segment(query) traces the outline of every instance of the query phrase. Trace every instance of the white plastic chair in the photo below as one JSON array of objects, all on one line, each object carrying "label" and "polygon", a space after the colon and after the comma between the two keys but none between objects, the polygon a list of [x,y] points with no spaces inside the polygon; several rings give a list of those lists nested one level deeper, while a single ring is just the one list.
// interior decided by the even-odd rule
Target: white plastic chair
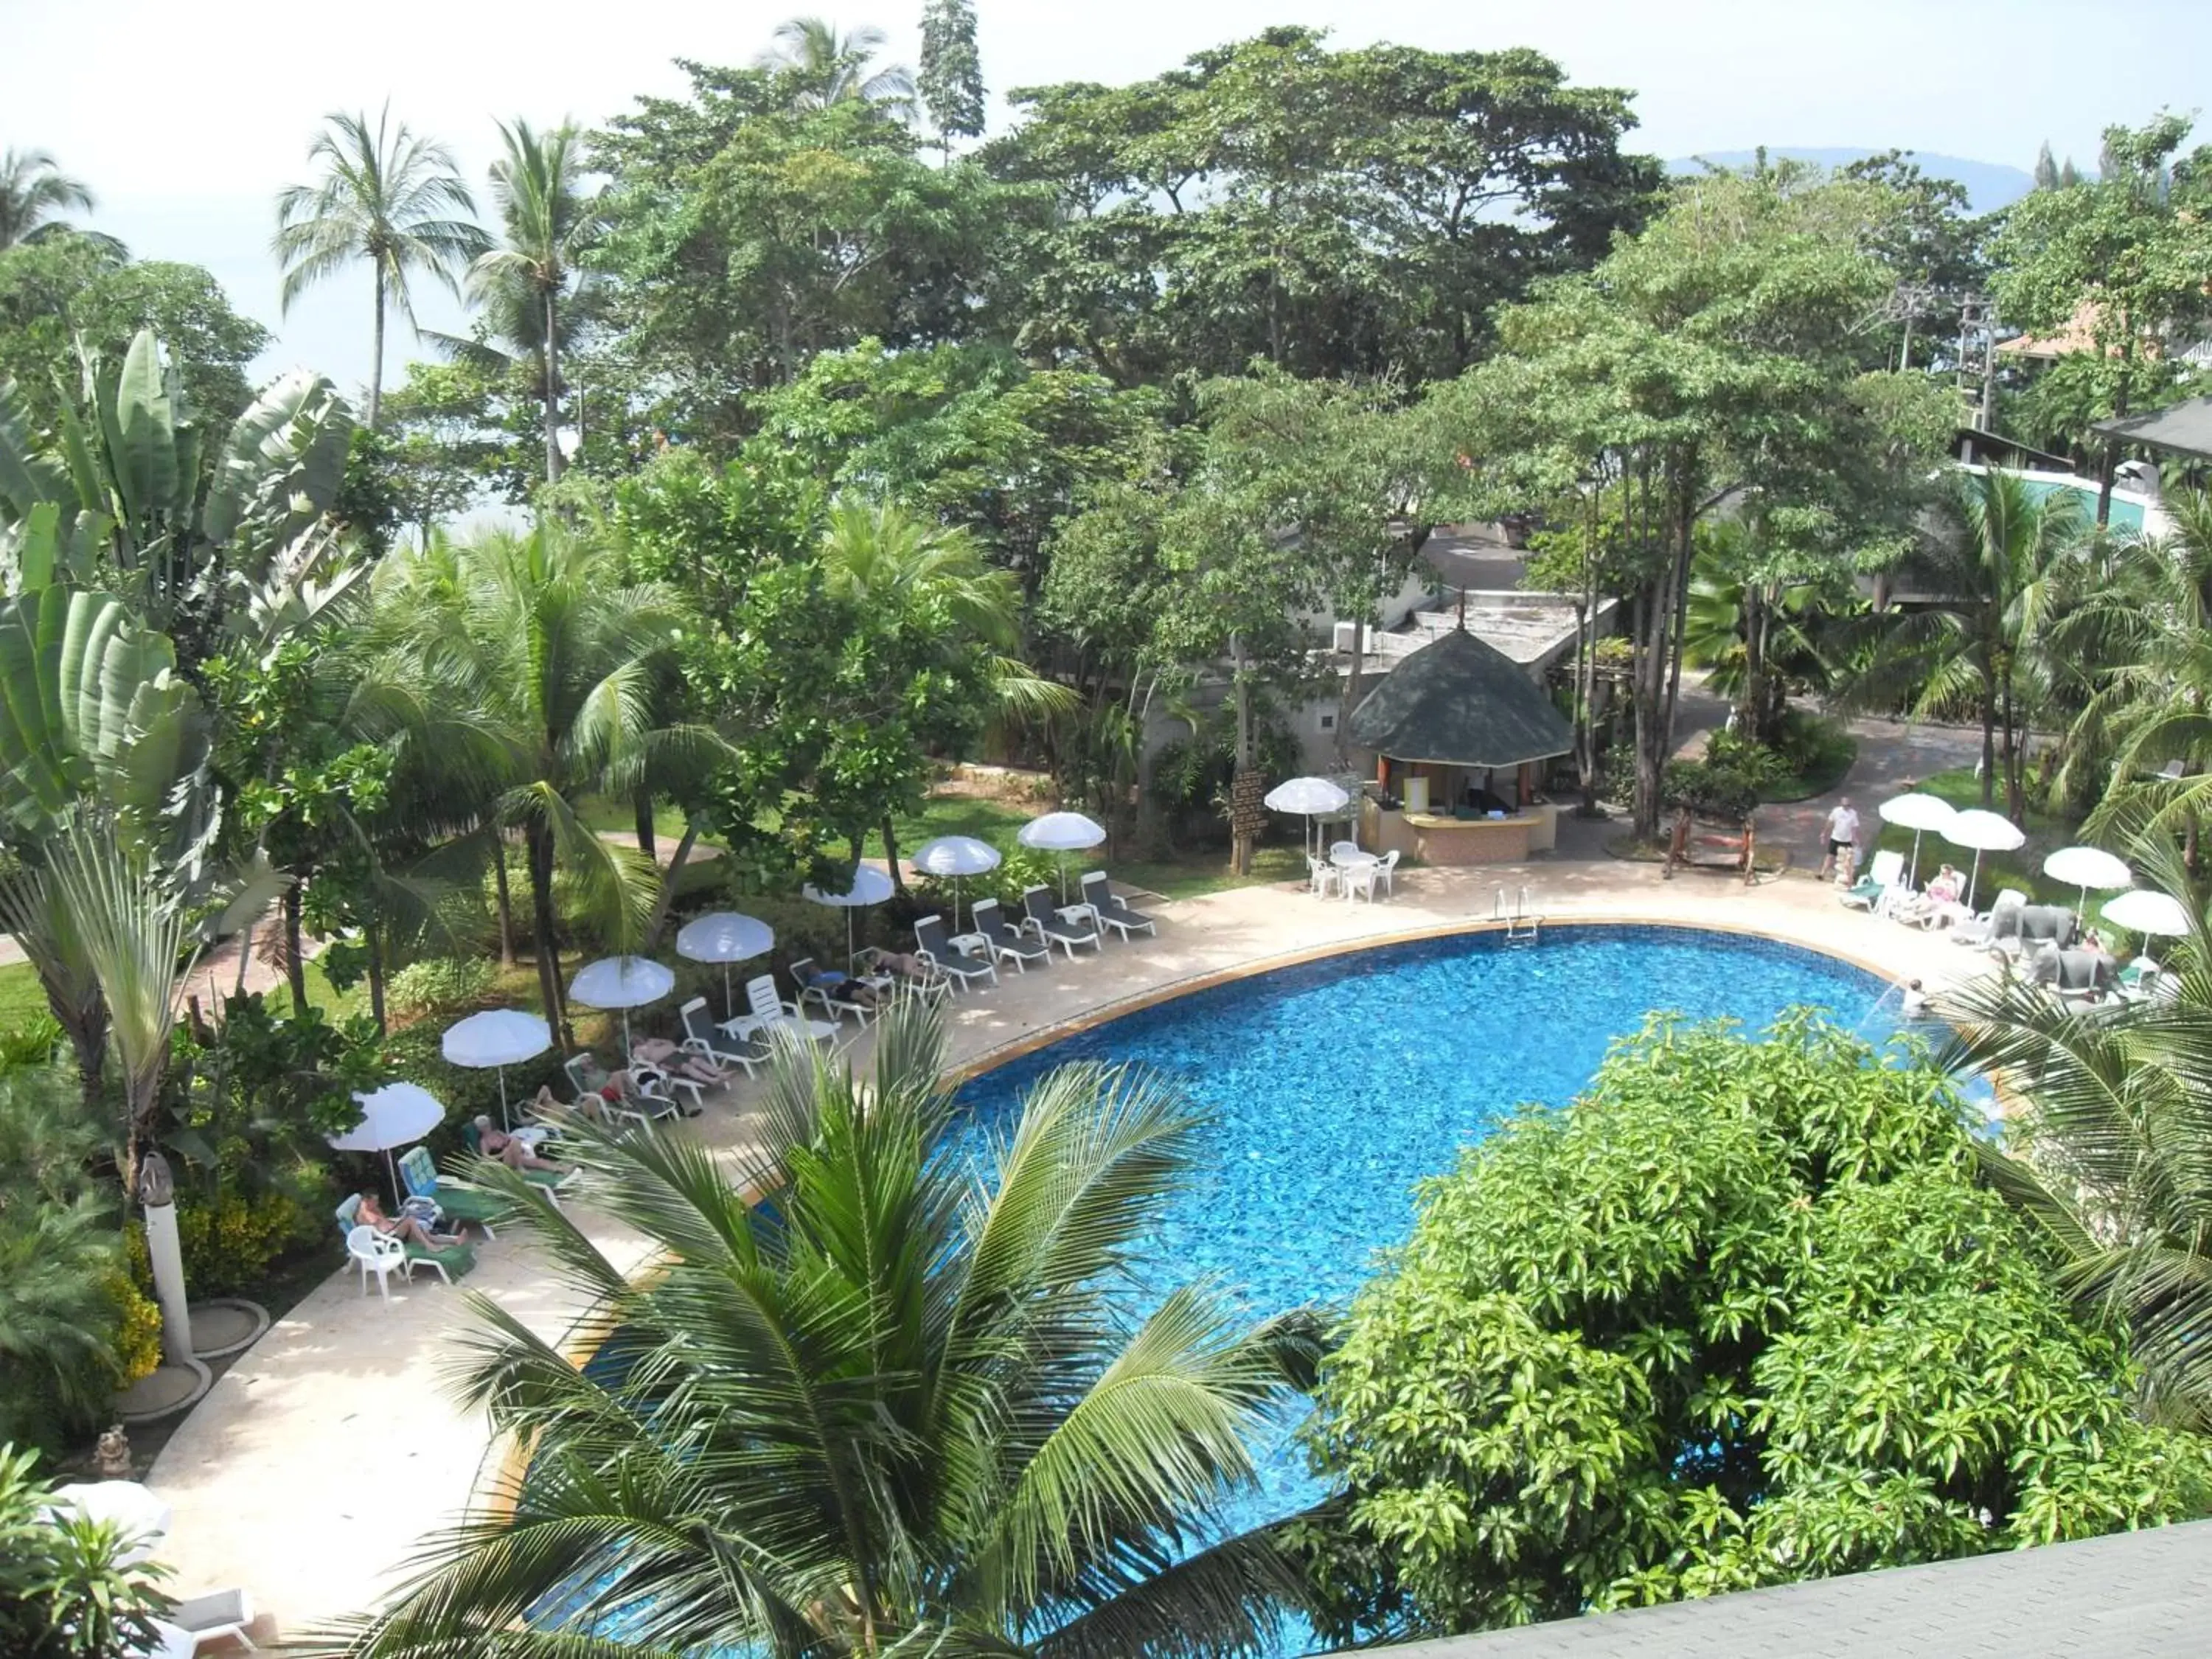
[{"label": "white plastic chair", "polygon": [[196,1648],[217,1641],[230,1642],[244,1651],[258,1651],[248,1633],[256,1614],[245,1589],[234,1587],[180,1601],[171,1612],[170,1620],[192,1636]]},{"label": "white plastic chair", "polygon": [[1307,860],[1309,866],[1310,890],[1318,896],[1328,897],[1339,887],[1340,871],[1334,866],[1316,855],[1308,854]]},{"label": "white plastic chair", "polygon": [[744,988],[750,1014],[723,1024],[720,1029],[742,1040],[769,1034],[779,1029],[788,1030],[793,1035],[816,1040],[835,1039],[837,1030],[836,1023],[805,1018],[796,1002],[787,1002],[778,996],[772,975],[761,975],[748,981]]},{"label": "white plastic chair", "polygon": [[1399,850],[1394,849],[1384,854],[1366,871],[1367,896],[1371,902],[1374,897],[1374,887],[1378,882],[1384,890],[1395,898],[1394,873],[1401,855]]},{"label": "white plastic chair", "polygon": [[[385,1301],[389,1302],[388,1279],[395,1270],[408,1277],[410,1266],[404,1243],[396,1236],[384,1234],[364,1223],[352,1228],[347,1237],[347,1252],[361,1273],[362,1296],[368,1295],[369,1273],[376,1274],[378,1287]],[[432,1261],[427,1263],[446,1277],[442,1264]]]}]

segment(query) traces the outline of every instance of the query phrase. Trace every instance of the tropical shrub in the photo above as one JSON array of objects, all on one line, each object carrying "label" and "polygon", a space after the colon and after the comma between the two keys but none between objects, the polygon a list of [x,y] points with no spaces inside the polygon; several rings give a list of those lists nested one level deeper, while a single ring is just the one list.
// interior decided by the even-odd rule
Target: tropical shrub
[{"label": "tropical shrub", "polygon": [[151,1565],[125,1566],[119,1559],[130,1544],[112,1524],[83,1521],[73,1510],[58,1524],[46,1517],[52,1485],[36,1474],[36,1453],[0,1441],[0,1651],[12,1659],[119,1659],[155,1650],[158,1644],[151,1621],[168,1607],[159,1589],[161,1568]]},{"label": "tropical shrub", "polygon": [[[211,1198],[193,1199],[180,1195],[175,1213],[185,1281],[195,1294],[229,1294],[252,1290],[264,1281],[271,1265],[308,1233],[320,1230],[307,1221],[300,1205],[284,1192],[270,1189],[253,1194],[228,1190]],[[143,1226],[133,1224],[133,1240],[143,1237]],[[134,1261],[143,1246],[134,1249]]]},{"label": "tropical shrub", "polygon": [[1662,799],[1669,808],[1686,806],[1698,816],[1736,821],[1747,819],[1759,804],[1759,786],[1756,775],[1732,766],[1709,762],[1676,761],[1668,763],[1662,777]]},{"label": "tropical shrub", "polygon": [[115,1352],[118,1386],[125,1388],[151,1374],[161,1364],[162,1325],[160,1307],[141,1286],[135,1275],[137,1256],[133,1255],[131,1270],[119,1267],[108,1277],[106,1290],[116,1315]]},{"label": "tropical shrub", "polygon": [[104,1149],[103,1137],[68,1082],[49,1069],[0,1079],[0,1439],[27,1446],[52,1447],[95,1425],[124,1374],[118,1353],[118,1328],[125,1317],[112,1288],[124,1261],[111,1184],[90,1175],[91,1160]]},{"label": "tropical shrub", "polygon": [[1343,1484],[1341,1522],[1309,1534],[1334,1633],[1469,1630],[2066,1539],[2203,1515],[2212,1507],[2212,1444],[2136,1415],[2137,1378],[2118,1328],[2070,1308],[2043,1245],[1984,1184],[1960,1103],[1943,1073],[1918,1057],[1905,1064],[1799,1013],[1755,1041],[1722,1024],[1684,1029],[1660,1019],[1615,1048],[1588,1092],[1562,1110],[1526,1109],[1423,1190],[1413,1237],[1359,1296],[1322,1373],[1312,1445],[1317,1464]]},{"label": "tropical shrub", "polygon": [[66,1036],[59,1022],[48,1013],[34,1014],[16,1026],[0,1031],[0,1075],[50,1063]]},{"label": "tropical shrub", "polygon": [[387,1006],[392,1015],[402,1021],[465,1013],[486,1004],[495,990],[494,963],[480,957],[431,957],[408,964],[392,975],[386,990]]}]

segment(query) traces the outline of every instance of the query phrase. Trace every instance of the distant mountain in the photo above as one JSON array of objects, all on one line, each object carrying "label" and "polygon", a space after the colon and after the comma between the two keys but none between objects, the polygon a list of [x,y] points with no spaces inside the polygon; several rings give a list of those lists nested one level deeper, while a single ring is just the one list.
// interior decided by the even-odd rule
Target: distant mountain
[{"label": "distant mountain", "polygon": [[[2033,189],[2033,176],[2027,171],[2010,166],[1920,152],[1910,156],[1927,174],[1954,179],[1967,188],[1972,211],[1980,215],[2004,207]],[[1881,153],[1869,149],[1771,147],[1768,151],[1770,157],[1791,159],[1833,168]],[[1682,173],[1698,171],[1702,162],[1733,168],[1752,165],[1757,154],[1754,150],[1712,151],[1698,157],[1677,159],[1666,163],[1669,173]]]}]

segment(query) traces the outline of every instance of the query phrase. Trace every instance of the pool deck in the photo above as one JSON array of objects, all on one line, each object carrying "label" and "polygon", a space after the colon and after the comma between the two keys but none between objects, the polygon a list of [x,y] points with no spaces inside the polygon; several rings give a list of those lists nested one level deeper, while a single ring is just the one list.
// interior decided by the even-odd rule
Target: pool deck
[{"label": "pool deck", "polygon": [[[163,1558],[179,1595],[241,1584],[281,1631],[297,1634],[321,1620],[370,1607],[395,1583],[422,1540],[470,1504],[490,1445],[488,1423],[447,1401],[441,1375],[452,1334],[468,1319],[461,1297],[431,1277],[393,1286],[390,1304],[367,1297],[348,1267],[308,1295],[235,1363],[170,1439],[147,1480],[175,1513]],[[1933,992],[1989,967],[1990,957],[1838,905],[1832,887],[1796,875],[1750,888],[1720,875],[1691,872],[1662,882],[1658,866],[1598,860],[1481,869],[1400,871],[1395,896],[1374,904],[1316,898],[1295,887],[1248,887],[1155,907],[1159,936],[1022,975],[952,1005],[952,1061],[961,1068],[990,1063],[1064,1030],[1216,981],[1367,944],[1463,929],[1489,921],[1497,892],[1522,887],[1548,920],[1680,924],[1763,935],[1840,957],[1892,981],[1919,976]],[[544,1283],[527,1246],[507,1237],[479,1248],[477,1268],[464,1283],[549,1336],[561,1337],[575,1310]],[[742,1085],[690,1125],[710,1145],[737,1149],[749,1134],[748,1093]],[[626,1266],[641,1257],[642,1241],[580,1204],[576,1218],[613,1260]],[[1666,1006],[1666,987],[1652,987],[1652,1006]]]}]

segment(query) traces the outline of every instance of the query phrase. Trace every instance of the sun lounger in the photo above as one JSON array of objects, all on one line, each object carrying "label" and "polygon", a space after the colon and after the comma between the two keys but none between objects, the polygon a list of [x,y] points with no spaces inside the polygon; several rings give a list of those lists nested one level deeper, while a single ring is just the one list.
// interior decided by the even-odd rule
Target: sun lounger
[{"label": "sun lounger", "polygon": [[[556,1171],[526,1169],[516,1171],[532,1184],[545,1189],[550,1199],[558,1207],[560,1189],[574,1183],[577,1172],[572,1170]],[[473,1121],[467,1121],[461,1126],[464,1143],[472,1155],[482,1155],[480,1137]],[[519,1133],[515,1139],[523,1139]]]},{"label": "sun lounger", "polygon": [[166,1619],[193,1637],[196,1650],[213,1643],[234,1644],[240,1651],[258,1651],[248,1633],[256,1619],[252,1601],[244,1589],[234,1587],[179,1601]]},{"label": "sun lounger", "polygon": [[359,1194],[350,1194],[334,1208],[337,1226],[349,1259],[361,1272],[362,1295],[367,1295],[368,1273],[376,1273],[380,1291],[388,1301],[388,1276],[396,1270],[410,1278],[416,1267],[428,1267],[448,1284],[473,1268],[475,1259],[472,1248],[463,1243],[434,1251],[422,1245],[379,1231],[358,1220]]},{"label": "sun lounger", "polygon": [[631,1074],[635,1091],[612,1100],[607,1097],[604,1089],[587,1081],[589,1071],[595,1064],[591,1054],[586,1052],[568,1058],[563,1067],[577,1093],[577,1109],[603,1120],[627,1121],[640,1127],[647,1127],[656,1120],[677,1116],[681,1112],[676,1101],[663,1091],[658,1090],[635,1068]]},{"label": "sun lounger", "polygon": [[1838,894],[1839,902],[1846,907],[1864,908],[1871,913],[1882,904],[1887,895],[1902,881],[1904,865],[1904,854],[1895,850],[1877,851],[1867,871],[1854,885]]},{"label": "sun lounger", "polygon": [[2016,889],[2002,890],[1989,911],[1960,919],[1952,930],[1952,943],[1967,946],[1986,948],[2002,929],[2011,929],[2014,924],[2007,913],[2025,905],[2027,895]]},{"label": "sun lounger", "polygon": [[1150,935],[1156,935],[1156,921],[1132,909],[1112,894],[1109,883],[1104,872],[1089,872],[1082,877],[1082,894],[1097,921],[1116,931],[1126,942],[1138,928]]},{"label": "sun lounger", "polygon": [[933,1000],[949,1000],[953,993],[953,982],[946,975],[918,957],[885,951],[871,945],[860,953],[860,962],[869,969],[873,980],[898,992]]},{"label": "sun lounger", "polygon": [[750,1076],[756,1074],[761,1057],[750,1043],[741,1043],[732,1039],[717,1042],[715,1027],[703,995],[684,1003],[678,1013],[684,1036],[678,1045],[684,1051],[701,1056],[711,1064],[741,1066]]},{"label": "sun lounger", "polygon": [[398,1170],[409,1194],[434,1204],[441,1213],[457,1225],[464,1224],[479,1226],[487,1240],[495,1237],[490,1221],[506,1210],[504,1199],[439,1176],[427,1148],[417,1145],[398,1159]]},{"label": "sun lounger", "polygon": [[997,962],[1012,962],[1018,970],[1025,972],[1028,965],[1048,965],[1050,960],[1050,946],[1008,923],[997,900],[979,900],[973,907],[974,931],[983,939]]},{"label": "sun lounger", "polygon": [[[1095,950],[1103,951],[1102,931],[1095,919],[1087,925],[1067,918],[1076,913],[1076,907],[1066,907],[1067,915],[1055,910],[1049,889],[1041,884],[1028,887],[1024,895],[1025,928],[1046,942],[1060,944],[1073,961],[1077,945],[1087,944]],[[1087,905],[1081,914],[1089,915]]]},{"label": "sun lounger", "polygon": [[987,979],[994,985],[998,982],[996,966],[988,955],[979,956],[963,946],[955,946],[948,938],[942,917],[933,915],[919,919],[914,927],[918,950],[924,960],[949,976],[957,988],[965,988],[971,981]]},{"label": "sun lounger", "polygon": [[781,1000],[770,975],[760,975],[748,981],[744,989],[750,1013],[722,1024],[720,1029],[735,1037],[769,1039],[780,1030],[805,1040],[833,1039],[837,1030],[836,1022],[814,1019],[805,1016],[798,1002]]},{"label": "sun lounger", "polygon": [[835,1024],[845,1013],[850,1013],[861,1026],[866,1026],[873,1010],[843,994],[858,983],[842,973],[821,969],[811,957],[793,961],[790,969],[793,984],[798,987],[797,1006],[802,1008],[811,1002],[821,1007]]}]

